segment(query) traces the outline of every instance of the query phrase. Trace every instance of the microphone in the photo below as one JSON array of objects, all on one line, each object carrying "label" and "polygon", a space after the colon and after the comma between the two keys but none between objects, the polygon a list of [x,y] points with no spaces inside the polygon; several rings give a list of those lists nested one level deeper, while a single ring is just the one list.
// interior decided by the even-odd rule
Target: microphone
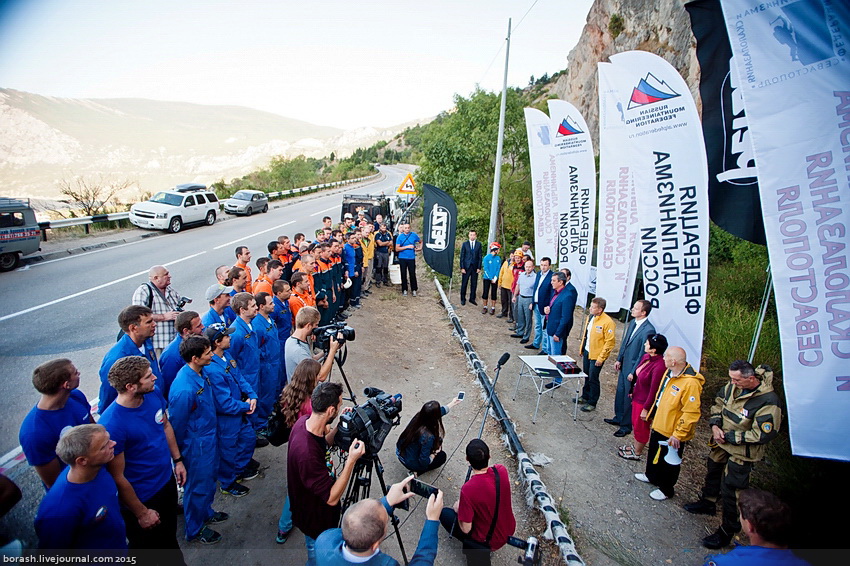
[{"label": "microphone", "polygon": [[497,364],[497,367],[500,367],[504,365],[510,358],[510,353],[506,352],[501,356]]}]

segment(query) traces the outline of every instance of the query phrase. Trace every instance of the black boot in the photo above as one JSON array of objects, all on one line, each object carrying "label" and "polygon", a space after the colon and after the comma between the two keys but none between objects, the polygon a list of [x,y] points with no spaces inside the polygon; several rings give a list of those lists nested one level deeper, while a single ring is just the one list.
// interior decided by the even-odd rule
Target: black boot
[{"label": "black boot", "polygon": [[721,526],[712,534],[702,539],[702,545],[709,549],[715,550],[723,548],[729,545],[735,534],[728,534],[722,526]]},{"label": "black boot", "polygon": [[695,502],[689,503],[684,505],[683,508],[690,513],[696,514],[715,515],[716,513],[716,505],[714,502],[701,498]]}]

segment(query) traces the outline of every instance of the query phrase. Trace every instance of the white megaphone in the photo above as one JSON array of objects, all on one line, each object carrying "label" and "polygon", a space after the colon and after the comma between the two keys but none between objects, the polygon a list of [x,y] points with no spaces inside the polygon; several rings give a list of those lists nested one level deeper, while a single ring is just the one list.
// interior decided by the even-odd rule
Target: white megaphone
[{"label": "white megaphone", "polygon": [[668,446],[667,452],[664,458],[665,462],[673,466],[678,466],[681,464],[682,460],[678,453],[678,450],[670,448],[667,441],[660,441],[658,445]]}]

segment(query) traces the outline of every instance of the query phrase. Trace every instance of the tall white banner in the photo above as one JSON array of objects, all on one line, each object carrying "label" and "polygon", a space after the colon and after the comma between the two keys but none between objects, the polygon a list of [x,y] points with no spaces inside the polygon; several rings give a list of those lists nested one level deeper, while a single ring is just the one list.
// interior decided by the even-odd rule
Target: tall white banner
[{"label": "tall white banner", "polygon": [[589,130],[583,116],[572,104],[561,100],[548,100],[552,138],[553,152],[555,158],[557,190],[560,196],[558,210],[558,241],[557,260],[559,268],[568,267],[572,274],[571,282],[578,292],[578,305],[584,307],[590,286],[592,256],[595,228],[596,191],[596,175],[594,154]]},{"label": "tall white banner", "polygon": [[701,364],[707,273],[708,231],[707,163],[702,130],[695,104],[687,85],[677,71],[661,57],[643,51],[630,51],[610,56],[616,76],[627,142],[636,154],[634,176],[640,232],[640,245],[644,291],[654,307],[650,317],[657,331],[666,336],[671,346],[679,346],[685,349],[689,363],[697,369]]},{"label": "tall white banner", "polygon": [[524,108],[529,149],[532,183],[532,196],[534,219],[535,248],[534,253],[538,262],[542,257],[556,258],[558,239],[558,215],[559,197],[555,183],[555,167],[552,149],[549,117],[542,111],[532,108]]},{"label": "tall white banner", "polygon": [[845,0],[792,0],[759,4],[738,0],[724,0],[722,5],[733,52],[735,56],[759,171],[759,185],[781,337],[783,371],[793,454],[850,461],[850,284],[848,261],[850,213],[850,62],[847,57],[850,46],[850,4]]},{"label": "tall white banner", "polygon": [[607,300],[606,310],[612,312],[622,308],[629,310],[639,261],[637,204],[634,183],[634,166],[637,161],[636,147],[628,142],[623,103],[623,85],[617,84],[617,74],[612,63],[598,63],[599,81],[599,139],[600,151],[598,229],[596,284],[596,295]]}]

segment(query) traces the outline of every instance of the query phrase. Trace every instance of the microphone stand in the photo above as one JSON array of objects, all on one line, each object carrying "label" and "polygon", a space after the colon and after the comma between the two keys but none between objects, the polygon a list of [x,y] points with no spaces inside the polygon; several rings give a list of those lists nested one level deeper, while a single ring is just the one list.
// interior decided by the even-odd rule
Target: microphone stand
[{"label": "microphone stand", "polygon": [[[482,420],[477,439],[480,439],[483,433],[487,417],[492,404],[492,400],[495,393],[495,388],[498,381],[502,365],[501,364],[496,365],[495,378],[491,386],[490,394],[488,396],[487,403],[485,407],[485,414]],[[468,466],[468,469],[464,483],[470,480],[472,470],[471,466]]]}]

